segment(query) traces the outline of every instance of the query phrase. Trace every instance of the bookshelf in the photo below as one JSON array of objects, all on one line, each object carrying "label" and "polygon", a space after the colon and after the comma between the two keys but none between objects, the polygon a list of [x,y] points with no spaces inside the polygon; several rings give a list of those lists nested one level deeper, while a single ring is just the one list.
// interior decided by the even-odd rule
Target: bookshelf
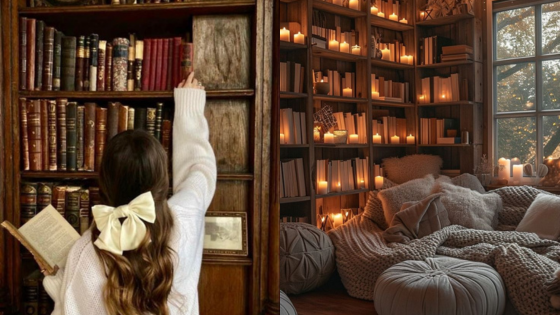
[{"label": "bookshelf", "polygon": [[[291,53],[295,43],[281,41],[280,49],[281,61],[305,62],[305,82],[308,93],[297,95],[299,101],[293,102],[294,94],[287,92],[281,92],[280,107],[306,112],[308,145],[281,144],[280,149],[280,159],[304,158],[308,196],[280,199],[281,216],[291,216],[304,217],[308,223],[317,224],[318,212],[321,206],[324,214],[335,213],[341,209],[364,207],[367,200],[368,192],[374,189],[374,164],[380,164],[384,158],[422,153],[440,155],[444,160],[443,169],[471,173],[482,152],[482,54],[481,27],[482,6],[475,2],[475,15],[459,14],[424,21],[420,19],[420,10],[426,6],[427,0],[402,0],[398,20],[407,19],[406,24],[372,14],[371,6],[376,0],[360,1],[360,10],[355,10],[335,4],[336,0],[298,0],[282,2],[280,6],[280,23],[298,22],[306,40],[304,47],[300,44],[296,46],[300,55],[296,61]],[[313,114],[324,105],[329,105],[333,112],[363,113],[367,118],[367,144],[326,144],[313,142]],[[369,188],[318,195],[316,188],[316,162],[321,159],[344,160],[356,158],[369,158]],[[423,65],[419,60],[420,39],[437,35],[451,38],[456,45],[464,44],[474,48],[474,60],[463,60]],[[421,133],[420,118],[452,118],[458,121],[458,130],[469,131],[469,144],[421,144],[419,137]],[[421,79],[433,76],[448,77],[452,74],[458,74],[459,80],[468,86],[468,90],[463,92],[465,97],[452,101],[425,103],[418,100],[422,90]],[[358,32],[356,39],[361,48],[361,54],[355,55],[329,49],[329,37],[324,48],[313,44],[314,21],[320,16],[326,20],[323,27],[331,29],[338,25],[343,33],[350,30]],[[352,97],[314,94],[313,71],[322,71],[324,76],[327,70],[350,71],[355,73],[356,95]],[[380,116],[390,116],[406,120],[406,134],[415,136],[415,143],[381,144],[372,142],[373,119]],[[372,74],[394,82],[408,83],[408,102],[394,102],[372,97]],[[412,56],[413,62],[403,63],[381,59],[372,51],[373,37],[382,38],[381,42],[399,41],[404,47],[405,55]]]},{"label": "bookshelf", "polygon": [[[272,102],[272,58],[273,40],[266,31],[272,29],[272,4],[247,0],[223,1],[219,0],[142,4],[41,7],[28,7],[28,0],[8,0],[0,4],[0,39],[2,60],[12,58],[12,63],[1,66],[0,93],[2,106],[0,111],[3,127],[0,147],[5,151],[1,158],[1,186],[3,207],[0,216],[1,220],[9,220],[19,227],[20,221],[20,186],[22,182],[51,182],[82,186],[96,186],[99,173],[82,171],[33,171],[23,170],[20,151],[19,98],[52,100],[64,98],[82,105],[86,102],[95,102],[98,107],[106,107],[108,102],[118,101],[136,108],[154,107],[156,102],[163,102],[171,112],[174,108],[172,91],[69,91],[19,90],[19,19],[23,17],[40,20],[69,36],[99,34],[99,38],[108,41],[134,32],[138,39],[182,37],[189,32],[194,48],[193,64],[199,80],[207,87],[206,117],[210,128],[210,140],[217,158],[218,178],[216,192],[208,211],[242,211],[247,213],[249,253],[247,257],[204,255],[199,285],[200,314],[279,314],[275,262],[267,260],[271,252],[277,252],[278,241],[274,242],[274,226],[268,224],[269,216],[275,218],[270,202],[275,198],[265,183],[276,180],[270,171],[271,152],[270,141]],[[13,239],[0,234],[0,274],[0,314],[20,313],[22,305],[22,280],[35,266],[30,256]],[[307,94],[301,93],[288,98],[306,98]],[[288,49],[299,50],[298,45],[288,45]]]}]

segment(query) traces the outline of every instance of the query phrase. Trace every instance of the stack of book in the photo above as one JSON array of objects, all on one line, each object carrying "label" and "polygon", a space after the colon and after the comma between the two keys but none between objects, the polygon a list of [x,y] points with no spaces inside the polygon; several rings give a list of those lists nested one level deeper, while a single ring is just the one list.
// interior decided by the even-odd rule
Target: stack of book
[{"label": "stack of book", "polygon": [[453,40],[445,37],[439,36],[433,36],[420,39],[419,48],[419,59],[420,64],[426,65],[440,63],[441,61],[442,47],[447,46],[453,45]]},{"label": "stack of book", "polygon": [[457,144],[461,143],[461,139],[458,133],[458,119],[448,119],[426,118],[420,118],[420,144]]},{"label": "stack of book", "polygon": [[405,118],[400,118],[388,116],[376,117],[378,118],[373,119],[372,124],[372,131],[373,135],[379,135],[381,138],[381,144],[397,144],[392,142],[391,137],[395,136],[399,136],[399,144],[407,144],[406,138],[408,134],[407,131],[407,122]]},{"label": "stack of book", "polygon": [[327,182],[327,193],[336,192],[352,191],[353,190],[365,189],[369,187],[369,159],[367,156],[365,159],[355,158],[346,161],[340,160],[317,160],[317,194],[319,195],[323,194],[321,182]]},{"label": "stack of book", "polygon": [[410,97],[409,99],[410,91],[408,82],[400,83],[402,82],[395,82],[392,80],[387,80],[383,77],[378,77],[377,78],[375,74],[371,74],[372,90],[372,99],[377,100],[400,103],[410,103]]},{"label": "stack of book", "polygon": [[100,40],[97,33],[86,36],[66,36],[61,32],[39,20],[20,17],[20,90],[37,91],[141,91],[171,90],[179,84],[185,74],[192,71],[193,47],[189,40],[178,37],[138,40],[135,34],[130,34],[129,38],[116,38],[112,40]]},{"label": "stack of book", "polygon": [[305,68],[299,63],[289,61],[285,62],[280,62],[280,92],[289,92],[302,93],[305,80],[304,81]]},{"label": "stack of book", "polygon": [[329,49],[329,41],[334,40],[338,41],[339,44],[345,42],[350,45],[348,53],[351,53],[351,47],[358,44],[359,32],[354,30],[343,32],[340,26],[341,24],[340,16],[334,16],[334,25],[336,25],[335,29],[331,29],[327,28],[327,19],[324,13],[318,10],[313,10],[312,21],[312,44],[318,48]]},{"label": "stack of book", "polygon": [[355,113],[357,114],[338,112],[332,114],[336,118],[337,124],[337,130],[347,130],[348,137],[347,138],[347,143],[350,143],[350,135],[358,134],[358,144],[367,144],[367,138],[366,113]]},{"label": "stack of book", "polygon": [[465,85],[467,80],[463,80],[463,88],[459,89],[459,74],[455,73],[449,77],[445,78],[439,76],[422,78],[421,83],[421,94],[419,98],[419,103],[441,103],[458,101],[462,99],[466,99],[466,96],[460,94],[465,92],[469,89]]},{"label": "stack of book", "polygon": [[163,103],[156,103],[154,108],[135,108],[116,102],[109,102],[107,108],[98,107],[96,103],[90,102],[80,105],[76,102],[70,102],[66,99],[30,99],[20,98],[20,125],[21,151],[23,170],[40,171],[88,171],[92,172],[98,170],[106,143],[119,132],[134,129],[143,129],[158,139],[162,144],[169,156],[172,127],[170,112],[163,110]]},{"label": "stack of book", "polygon": [[305,174],[303,164],[303,159],[299,158],[298,159],[288,160],[281,162],[281,177],[280,175],[281,183],[280,187],[281,193],[281,198],[300,197],[307,196]]},{"label": "stack of book", "polygon": [[467,45],[455,45],[453,46],[448,46],[442,47],[441,63],[442,62],[465,61],[473,61],[473,52],[474,52],[472,47]]},{"label": "stack of book", "polygon": [[284,135],[284,143],[280,144],[308,144],[307,138],[306,121],[306,116],[305,112],[295,112],[290,108],[280,109],[281,114],[280,117],[280,133]]},{"label": "stack of book", "polygon": [[327,70],[327,74],[325,77],[321,71],[314,71],[314,79],[313,83],[320,82],[325,82],[329,83],[330,87],[330,91],[328,95],[335,96],[356,97],[357,93],[356,94],[355,73],[353,72],[345,72],[343,77],[337,70]]},{"label": "stack of book", "polygon": [[281,223],[290,223],[294,222],[299,223],[309,223],[307,217],[303,216],[304,217],[292,216],[282,216],[280,220]]}]

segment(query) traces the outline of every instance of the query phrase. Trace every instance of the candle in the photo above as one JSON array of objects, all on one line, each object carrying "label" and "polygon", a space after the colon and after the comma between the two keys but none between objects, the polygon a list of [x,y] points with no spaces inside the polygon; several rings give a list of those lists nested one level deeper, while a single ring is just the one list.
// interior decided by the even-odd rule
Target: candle
[{"label": "candle", "polygon": [[407,20],[404,18],[402,19],[398,22],[405,24],[407,24]]},{"label": "candle", "polygon": [[375,179],[375,189],[378,190],[382,188],[383,187],[384,179],[382,176],[376,176]]},{"label": "candle", "polygon": [[375,144],[379,144],[383,143],[380,141],[382,141],[381,137],[377,132],[374,136],[373,134],[373,143]]},{"label": "candle", "polygon": [[389,139],[391,139],[391,144],[399,144],[400,142],[400,137],[396,135],[394,136],[393,136]]},{"label": "candle", "polygon": [[280,133],[280,144],[285,144],[285,137],[283,133]]},{"label": "candle", "polygon": [[373,15],[377,15],[378,13],[378,8],[376,6],[372,6],[371,9],[371,14]]},{"label": "candle", "polygon": [[305,44],[305,35],[304,35],[299,32],[296,34],[294,34],[294,43],[301,44]]},{"label": "candle", "polygon": [[373,91],[372,94],[372,98],[379,98],[379,92]]},{"label": "candle", "polygon": [[290,31],[288,30],[284,27],[284,28],[280,30],[280,39],[281,41],[285,41],[290,42]]},{"label": "candle", "polygon": [[510,178],[510,161],[509,159],[501,158],[498,161],[499,169],[498,174],[498,178],[501,180],[509,180]]},{"label": "candle", "polygon": [[343,224],[343,218],[341,213],[337,213],[339,214],[334,214],[332,215],[333,221],[333,225],[335,228]]},{"label": "candle", "polygon": [[441,100],[444,101],[446,100],[446,95],[444,94],[441,95]]},{"label": "candle", "polygon": [[319,181],[318,185],[318,189],[317,194],[320,195],[324,195],[328,193],[327,186],[328,188],[328,182],[326,181]]},{"label": "candle", "polygon": [[390,15],[389,18],[389,19],[394,21],[398,21],[398,16],[394,13]]},{"label": "candle", "polygon": [[339,49],[340,53],[341,52],[349,53],[349,44],[344,41],[344,42],[340,44]]},{"label": "candle", "polygon": [[360,46],[356,45],[354,46],[352,46],[352,54],[356,55],[360,55],[361,54],[361,50]]},{"label": "candle", "polygon": [[409,65],[413,65],[413,57],[412,55],[408,55],[408,63]]},{"label": "candle", "polygon": [[334,189],[335,192],[339,192],[341,190],[341,186],[339,181]]},{"label": "candle", "polygon": [[391,61],[390,60],[390,50],[387,48],[381,50],[382,54],[382,58],[380,59],[385,60]]},{"label": "candle", "polygon": [[419,103],[424,103],[425,101],[425,96],[424,95],[420,95],[419,98]]},{"label": "candle", "polygon": [[521,183],[523,171],[523,165],[519,164],[515,165],[513,165],[513,183],[514,185],[518,185]]},{"label": "candle", "polygon": [[425,12],[420,12],[420,20],[424,20],[425,18]]},{"label": "candle", "polygon": [[383,12],[380,12],[376,15],[378,15],[378,17],[384,18],[385,16]]},{"label": "candle", "polygon": [[407,144],[415,144],[415,137],[410,134],[411,135],[407,136]]},{"label": "candle", "polygon": [[352,89],[350,88],[344,88],[343,91],[343,96],[346,97],[352,97]]},{"label": "candle", "polygon": [[350,0],[349,3],[349,8],[355,10],[359,10],[359,1],[357,0]]},{"label": "candle", "polygon": [[365,182],[366,181],[362,180],[360,182],[360,188],[365,189]]},{"label": "candle", "polygon": [[352,144],[357,144],[358,142],[358,135],[356,134],[351,134],[349,138],[349,143]]},{"label": "candle", "polygon": [[324,143],[332,143],[330,144],[334,143],[334,137],[332,133],[328,132],[324,134]]},{"label": "candle", "polygon": [[408,64],[409,63],[408,58],[408,56],[407,55],[403,55],[402,57],[401,55],[401,63],[406,64]]},{"label": "candle", "polygon": [[320,142],[320,134],[319,130],[315,129],[313,133],[313,136],[314,142],[318,142],[316,143]]},{"label": "candle", "polygon": [[330,50],[338,51],[340,50],[340,46],[338,41],[335,39],[334,39],[329,42],[329,46],[328,46]]}]

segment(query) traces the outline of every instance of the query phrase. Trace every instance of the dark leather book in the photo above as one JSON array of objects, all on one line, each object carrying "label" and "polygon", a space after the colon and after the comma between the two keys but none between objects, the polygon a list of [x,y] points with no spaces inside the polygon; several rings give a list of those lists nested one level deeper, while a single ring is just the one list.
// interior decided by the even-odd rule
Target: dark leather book
[{"label": "dark leather book", "polygon": [[38,306],[39,298],[39,285],[41,273],[37,270],[31,274],[23,279],[22,295],[23,301],[23,310],[22,314],[31,315],[39,315],[39,304]]},{"label": "dark leather book", "polygon": [[36,41],[35,48],[36,52],[35,63],[35,90],[41,90],[42,85],[43,65],[43,60],[44,54],[43,56],[44,43],[43,38],[44,40],[44,29],[45,25],[43,21],[37,19],[36,24]]},{"label": "dark leather book", "polygon": [[77,136],[76,147],[76,169],[80,171],[83,170],[84,160],[84,106],[77,106],[76,131]]},{"label": "dark leather book", "polygon": [[150,135],[154,136],[155,132],[156,108],[147,108],[146,117],[146,130]]},{"label": "dark leather book", "polygon": [[112,81],[113,79],[112,88],[113,91],[127,91],[127,80],[128,58],[128,54],[129,40],[125,38],[115,38],[113,41],[113,58]]},{"label": "dark leather book", "polygon": [[84,70],[85,48],[85,36],[79,36],[77,44],[76,62],[75,79],[75,91],[83,91],[84,79]]},{"label": "dark leather book", "polygon": [[137,108],[136,107],[135,112],[134,129],[139,129],[146,130],[146,112],[147,114],[146,108]]},{"label": "dark leather book", "polygon": [[43,67],[42,90],[51,91],[53,87],[53,72],[54,50],[54,43],[55,29],[52,27],[45,27],[44,32],[44,40],[43,59],[44,63]]},{"label": "dark leather book", "polygon": [[54,309],[54,300],[53,302],[43,286],[41,281],[39,284],[39,289],[38,310],[38,314],[41,315],[51,315]]},{"label": "dark leather book", "polygon": [[65,218],[72,227],[79,233],[80,231],[80,221],[79,217],[80,209],[80,191],[81,187],[75,186],[68,186],[66,192],[66,201]]},{"label": "dark leather book", "polygon": [[42,164],[42,171],[49,171],[49,155],[48,132],[48,99],[40,99],[41,115],[40,120],[41,128],[41,132]]},{"label": "dark leather book", "polygon": [[171,141],[171,121],[169,120],[163,120],[162,122],[161,139],[161,143],[164,149],[168,156],[169,156],[169,152]]},{"label": "dark leather book", "polygon": [[140,40],[137,40],[136,43],[135,51],[134,72],[134,91],[138,91],[142,90],[142,71],[143,71],[142,67],[143,59],[144,41]]},{"label": "dark leather book", "polygon": [[30,171],[42,171],[42,139],[41,130],[42,132],[41,123],[41,108],[39,100],[28,100],[27,104],[28,134],[30,162]]},{"label": "dark leather book", "polygon": [[180,69],[181,71],[181,38],[179,37],[174,37],[172,40],[172,50],[173,54],[172,59],[172,77],[173,75],[172,84],[172,88],[177,87],[181,80]]},{"label": "dark leather book", "polygon": [[144,42],[143,56],[142,81],[142,91],[146,91],[150,90],[150,86],[151,66],[151,55],[152,39],[145,39]]},{"label": "dark leather book", "polygon": [[52,204],[52,190],[53,184],[51,183],[39,182],[37,188],[37,212],[39,212],[45,208],[46,207]]},{"label": "dark leather book", "polygon": [[118,133],[119,108],[120,103],[116,102],[109,102],[107,108],[107,141],[108,141]]},{"label": "dark leather book", "polygon": [[66,99],[56,99],[57,117],[57,167],[59,171],[67,171],[67,144],[66,115],[66,111],[68,100]]},{"label": "dark leather book", "polygon": [[22,225],[28,221],[32,218],[37,214],[37,197],[38,199],[37,191],[38,183],[24,182],[21,184],[20,195],[20,217]]},{"label": "dark leather book", "polygon": [[89,91],[89,87],[90,83],[89,81],[90,77],[90,48],[91,40],[89,36],[85,37],[84,52],[84,62],[83,73],[84,71],[83,78],[83,90],[85,91]]},{"label": "dark leather book", "polygon": [[129,37],[128,55],[127,60],[127,91],[133,91],[134,89],[134,65],[135,57],[136,41],[135,34],[130,34]]},{"label": "dark leather book", "polygon": [[169,90],[167,84],[168,71],[169,57],[169,45],[170,39],[166,38],[162,40],[162,47],[163,45],[162,52],[161,81],[160,86],[160,90]]},{"label": "dark leather book", "polygon": [[99,67],[98,61],[99,49],[99,38],[98,34],[92,34],[90,37],[90,41],[89,76],[89,91],[97,91],[97,83]]},{"label": "dark leather book", "polygon": [[189,74],[194,70],[193,67],[192,60],[193,62],[193,44],[185,41],[183,41],[182,45],[183,50],[182,54],[181,67],[182,79],[186,79]]},{"label": "dark leather book", "polygon": [[135,115],[135,109],[131,107],[129,107],[128,110],[128,117],[127,130],[132,130],[134,129]]},{"label": "dark leather book", "polygon": [[62,44],[61,42],[64,35],[60,32],[55,30],[54,44],[53,67],[53,77],[52,82],[54,91],[59,91],[61,86],[61,70],[62,48]]},{"label": "dark leather book", "polygon": [[29,151],[28,126],[27,109],[27,100],[24,98],[20,98],[19,100],[20,112],[19,110],[20,116],[20,132],[21,144],[22,166],[22,170],[30,170]]},{"label": "dark leather book", "polygon": [[106,128],[107,120],[107,108],[97,107],[96,110],[96,122],[95,126],[96,130],[95,137],[95,141],[96,145],[95,150],[95,170],[99,170],[101,162],[106,141],[107,141],[107,132]]},{"label": "dark leather book", "polygon": [[99,187],[91,186],[90,185],[89,190],[90,208],[96,205],[102,204],[101,203],[101,201]]},{"label": "dark leather book", "polygon": [[95,135],[96,113],[96,107],[97,107],[95,103],[85,103],[84,122],[84,167],[83,167],[85,171],[94,171],[95,163]]},{"label": "dark leather book", "polygon": [[157,61],[157,45],[158,39],[152,39],[152,44],[150,50],[150,55],[151,63],[150,68],[149,89],[151,91],[156,90],[156,79],[157,75],[156,71]]},{"label": "dark leather book", "polygon": [[53,189],[53,197],[52,199],[53,203],[53,207],[55,207],[60,214],[60,215],[64,217],[65,213],[66,203],[66,190],[67,186],[61,185],[55,185]]},{"label": "dark leather book", "polygon": [[57,108],[56,101],[52,100],[47,100],[48,112],[48,170],[53,171],[57,171],[57,112]]},{"label": "dark leather book", "polygon": [[27,30],[27,17],[20,17],[20,52],[19,50],[20,56],[20,90],[26,90],[27,88]]},{"label": "dark leather book", "polygon": [[106,41],[102,40],[100,41],[99,42],[98,54],[97,71],[97,77],[96,90],[99,91],[105,91],[105,84],[106,55]]},{"label": "dark leather book", "polygon": [[113,48],[111,43],[107,43],[106,46],[106,51],[105,58],[106,56],[105,76],[106,80],[105,85],[105,90],[108,91],[112,91],[112,74],[113,54]]},{"label": "dark leather book", "polygon": [[163,103],[159,102],[156,105],[156,110],[155,125],[155,129],[154,134],[155,138],[161,141],[161,131],[162,123],[163,107]]},{"label": "dark leather book", "polygon": [[87,188],[83,188],[81,189],[80,190],[80,206],[79,210],[80,228],[80,234],[83,235],[83,233],[87,231],[90,225],[90,200],[89,191]]},{"label": "dark leather book", "polygon": [[77,171],[77,102],[68,102],[66,110],[66,137],[67,169],[69,171]]},{"label": "dark leather book", "polygon": [[118,133],[125,131],[128,129],[128,111],[129,107],[125,105],[119,104],[118,111],[119,109],[118,118]]},{"label": "dark leather book", "polygon": [[172,69],[173,63],[173,41],[172,37],[167,39],[168,44],[167,61],[167,72],[166,84],[164,87],[165,90],[169,91],[173,89],[173,67]]},{"label": "dark leather book", "polygon": [[61,60],[61,90],[66,91],[75,91],[76,65],[76,37],[70,36],[63,36],[61,40],[62,45]]},{"label": "dark leather book", "polygon": [[162,69],[163,59],[163,43],[164,39],[160,38],[156,39],[156,69],[154,75],[155,73],[155,87],[154,89],[159,91],[162,90],[162,79],[163,73]]},{"label": "dark leather book", "polygon": [[36,53],[35,49],[36,41],[36,20],[27,18],[27,65],[26,69],[27,73],[27,81],[26,86],[29,91],[35,90],[35,61]]}]

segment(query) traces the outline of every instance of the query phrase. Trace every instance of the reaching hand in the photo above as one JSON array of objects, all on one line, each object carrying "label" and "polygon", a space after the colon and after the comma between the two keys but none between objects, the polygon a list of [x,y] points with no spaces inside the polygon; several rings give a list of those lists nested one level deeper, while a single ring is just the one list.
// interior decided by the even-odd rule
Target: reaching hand
[{"label": "reaching hand", "polygon": [[191,72],[187,78],[187,79],[179,83],[178,88],[187,88],[200,89],[204,90],[205,89],[203,85],[195,78],[194,77],[194,72]]}]

